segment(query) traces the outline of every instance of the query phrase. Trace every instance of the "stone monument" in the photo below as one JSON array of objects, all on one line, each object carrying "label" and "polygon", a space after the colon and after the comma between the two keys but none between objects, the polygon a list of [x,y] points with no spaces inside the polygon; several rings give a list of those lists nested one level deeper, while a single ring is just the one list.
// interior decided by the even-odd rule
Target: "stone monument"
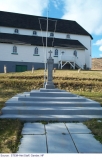
[{"label": "stone monument", "polygon": [[55,89],[55,87],[52,80],[53,78],[52,73],[53,75],[53,69],[54,59],[52,59],[51,55],[52,51],[49,51],[50,55],[48,59],[47,60],[48,75],[46,85],[45,83],[45,88],[48,89]]}]

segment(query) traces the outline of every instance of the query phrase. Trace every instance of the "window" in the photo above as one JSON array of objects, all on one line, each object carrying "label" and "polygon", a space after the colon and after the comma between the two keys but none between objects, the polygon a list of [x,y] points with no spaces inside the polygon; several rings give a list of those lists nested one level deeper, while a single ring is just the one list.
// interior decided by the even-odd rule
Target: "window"
[{"label": "window", "polygon": [[73,54],[76,58],[77,56],[77,52],[78,51],[74,50]]},{"label": "window", "polygon": [[37,55],[38,55],[38,48],[36,47],[34,51],[34,54]]},{"label": "window", "polygon": [[69,33],[68,35],[67,33],[66,38],[69,39],[70,37]]},{"label": "window", "polygon": [[17,53],[17,47],[15,46],[13,46],[13,53]]},{"label": "window", "polygon": [[33,56],[40,56],[38,53],[38,49],[37,46],[34,50],[34,52]]},{"label": "window", "polygon": [[35,31],[33,31],[33,35],[35,35],[36,37],[37,33],[36,31]]},{"label": "window", "polygon": [[15,46],[13,46],[13,52],[10,54],[18,55],[17,51],[17,47]]},{"label": "window", "polygon": [[14,30],[15,33],[19,33],[19,30],[17,29]]},{"label": "window", "polygon": [[55,55],[57,58],[58,54],[58,49],[55,49]]},{"label": "window", "polygon": [[54,33],[51,32],[50,35],[50,37],[54,37]]}]

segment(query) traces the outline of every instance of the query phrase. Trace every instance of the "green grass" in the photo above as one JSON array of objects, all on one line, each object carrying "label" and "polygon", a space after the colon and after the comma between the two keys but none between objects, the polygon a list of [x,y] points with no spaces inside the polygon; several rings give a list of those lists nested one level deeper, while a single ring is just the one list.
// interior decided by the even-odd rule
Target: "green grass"
[{"label": "green grass", "polygon": [[[82,96],[89,98],[98,102],[102,105],[102,71],[81,71],[81,73],[76,72],[78,71],[60,70],[56,70],[56,71],[53,75],[54,83],[56,87],[56,88],[63,89]],[[38,89],[43,87],[43,85],[44,75],[43,77],[44,71],[42,70],[35,70],[34,73],[28,72],[18,73],[14,73],[0,74],[0,108],[1,110],[3,106],[4,107],[6,101],[15,95],[19,93],[25,92],[34,89]],[[13,153],[17,151],[17,147],[19,143],[21,136],[21,132],[23,124],[18,120],[1,120],[0,118],[0,153]],[[97,120],[86,121],[85,123],[92,131],[96,138],[102,143],[102,124],[101,122],[97,122]],[[46,121],[41,123],[46,124]]]},{"label": "green grass", "polygon": [[95,138],[102,143],[102,119],[96,120],[98,119],[94,119],[84,122],[85,125],[87,125],[87,127],[91,130],[94,135]]},{"label": "green grass", "polygon": [[23,122],[22,124],[19,120],[11,120],[7,119],[9,120],[4,120],[0,119],[0,153],[16,153],[18,148],[19,141],[21,137],[21,131],[23,126]]}]

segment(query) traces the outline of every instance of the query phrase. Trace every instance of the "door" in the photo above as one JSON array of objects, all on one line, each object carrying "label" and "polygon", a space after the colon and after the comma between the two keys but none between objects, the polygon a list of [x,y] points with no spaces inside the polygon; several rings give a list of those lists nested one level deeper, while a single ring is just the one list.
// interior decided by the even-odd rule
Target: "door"
[{"label": "door", "polygon": [[22,72],[27,71],[27,65],[16,65],[16,72]]}]

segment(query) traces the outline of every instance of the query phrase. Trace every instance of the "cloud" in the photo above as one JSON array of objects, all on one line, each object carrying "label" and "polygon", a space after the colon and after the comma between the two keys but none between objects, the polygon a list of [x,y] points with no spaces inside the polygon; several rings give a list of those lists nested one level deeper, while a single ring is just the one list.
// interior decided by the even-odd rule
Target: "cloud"
[{"label": "cloud", "polygon": [[101,47],[100,45],[99,50],[102,51],[102,46]]},{"label": "cloud", "polygon": [[102,54],[100,54],[100,57],[102,57]]},{"label": "cloud", "polygon": [[0,10],[5,11],[20,13],[26,14],[37,15],[41,16],[43,13],[44,9],[46,9],[48,4],[49,0],[43,0],[45,1],[41,0],[32,0],[34,1],[30,0],[0,0]]},{"label": "cloud", "polygon": [[58,9],[59,9],[60,3],[61,5],[62,0],[58,1],[60,0],[52,0],[52,2],[55,8]]},{"label": "cloud", "polygon": [[101,40],[97,40],[96,43],[92,44],[94,45],[97,45],[98,46],[102,45],[102,38]]},{"label": "cloud", "polygon": [[86,1],[82,0],[63,0],[64,6],[64,14],[62,18],[65,19],[74,20],[78,22],[82,27],[86,29],[89,33],[98,35],[102,34],[102,10],[101,12],[102,8],[102,0],[84,0]]},{"label": "cloud", "polygon": [[[98,40],[92,45],[100,46],[99,47],[99,51],[101,51],[102,53],[102,39]],[[100,55],[101,55],[101,54],[100,53]]]}]

